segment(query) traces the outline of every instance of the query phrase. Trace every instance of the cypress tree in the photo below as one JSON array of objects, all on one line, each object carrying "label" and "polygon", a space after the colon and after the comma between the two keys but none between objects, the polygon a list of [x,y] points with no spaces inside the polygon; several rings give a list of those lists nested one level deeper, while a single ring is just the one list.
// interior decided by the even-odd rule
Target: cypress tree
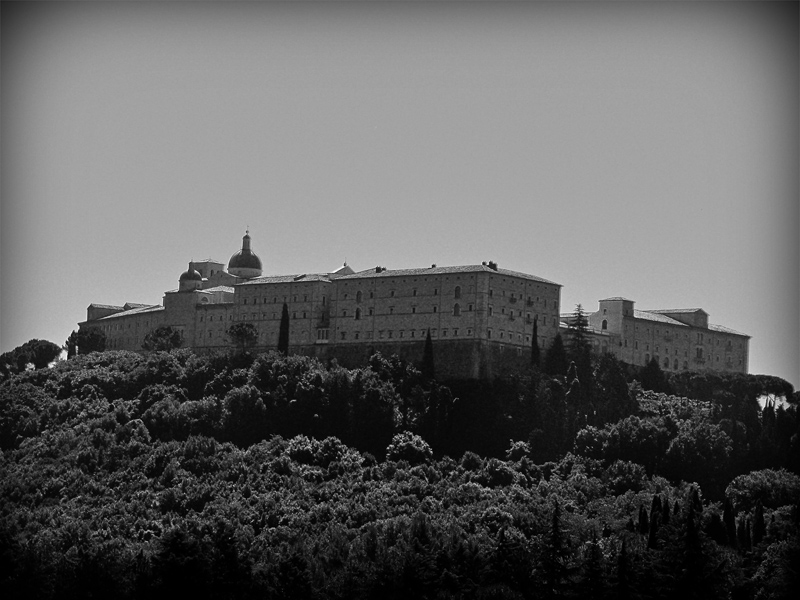
[{"label": "cypress tree", "polygon": [[545,372],[553,376],[564,376],[567,371],[568,365],[566,353],[561,335],[557,334],[547,352],[545,359]]},{"label": "cypress tree", "polygon": [[643,535],[649,533],[649,525],[648,514],[646,508],[642,505],[640,505],[638,521],[639,529],[639,533]]},{"label": "cypress tree", "polygon": [[657,545],[657,536],[659,524],[659,518],[662,513],[662,509],[660,497],[656,494],[653,498],[650,515],[650,523],[648,539],[648,548],[655,549]]},{"label": "cypress tree", "polygon": [[538,345],[538,319],[539,318],[535,317],[533,323],[532,341],[531,352],[531,365],[534,367],[539,367],[541,359],[539,346]]},{"label": "cypress tree", "polygon": [[755,507],[752,525],[752,545],[757,546],[763,539],[766,533],[766,526],[764,517],[763,504],[759,501]]},{"label": "cypress tree", "polygon": [[283,305],[279,331],[278,346],[278,352],[284,355],[288,355],[289,341],[289,319],[288,306],[285,302]]},{"label": "cypress tree", "polygon": [[736,525],[735,517],[731,500],[726,497],[723,512],[723,522],[727,535],[728,545],[735,548],[737,544]]},{"label": "cypress tree", "polygon": [[617,597],[621,600],[627,600],[630,598],[629,579],[629,569],[625,538],[623,539],[618,561],[617,578]]},{"label": "cypress tree", "polygon": [[435,370],[431,334],[428,328],[425,342],[422,361],[420,370],[424,378],[428,380],[432,380],[435,379]]}]

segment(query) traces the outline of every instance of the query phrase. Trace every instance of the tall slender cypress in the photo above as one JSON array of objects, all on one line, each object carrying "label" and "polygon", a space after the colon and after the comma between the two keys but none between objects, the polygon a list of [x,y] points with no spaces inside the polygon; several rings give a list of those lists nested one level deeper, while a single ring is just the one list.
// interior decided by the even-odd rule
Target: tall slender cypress
[{"label": "tall slender cypress", "polygon": [[531,364],[534,368],[540,366],[541,356],[540,350],[538,344],[538,319],[539,318],[535,317],[533,323],[532,341],[531,350]]},{"label": "tall slender cypress", "polygon": [[288,306],[285,302],[283,305],[280,325],[278,343],[278,352],[284,355],[288,355],[289,341],[289,319]]},{"label": "tall slender cypress", "polygon": [[432,340],[430,330],[428,328],[424,347],[423,356],[420,370],[424,378],[428,380],[432,380],[435,379],[435,370],[433,353]]}]

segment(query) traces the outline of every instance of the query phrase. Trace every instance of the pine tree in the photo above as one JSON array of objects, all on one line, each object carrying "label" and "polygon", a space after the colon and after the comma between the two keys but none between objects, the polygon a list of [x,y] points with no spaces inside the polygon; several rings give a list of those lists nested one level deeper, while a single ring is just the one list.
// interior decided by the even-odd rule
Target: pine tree
[{"label": "pine tree", "polygon": [[281,319],[279,331],[278,346],[278,352],[284,355],[288,355],[289,343],[289,318],[288,305],[284,302],[282,309]]}]

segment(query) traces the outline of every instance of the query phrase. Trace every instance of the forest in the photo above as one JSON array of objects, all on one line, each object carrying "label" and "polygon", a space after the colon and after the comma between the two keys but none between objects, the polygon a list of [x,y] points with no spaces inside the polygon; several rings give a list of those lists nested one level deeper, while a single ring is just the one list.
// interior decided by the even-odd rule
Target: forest
[{"label": "forest", "polygon": [[93,351],[51,364],[6,369],[0,381],[0,589],[4,598],[150,598],[154,597],[351,599],[356,598],[693,598],[778,599],[800,590],[800,443],[797,392],[783,379],[760,375],[659,372],[657,364],[636,370],[611,357],[548,356],[515,378],[491,381],[436,381],[433,370],[375,354],[364,367],[355,369],[277,352],[255,355],[244,350],[202,355],[181,349],[145,353]]}]

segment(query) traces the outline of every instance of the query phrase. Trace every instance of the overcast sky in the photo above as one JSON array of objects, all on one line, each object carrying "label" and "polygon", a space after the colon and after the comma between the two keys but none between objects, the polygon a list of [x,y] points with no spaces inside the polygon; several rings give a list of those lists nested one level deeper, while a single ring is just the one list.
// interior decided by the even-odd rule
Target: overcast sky
[{"label": "overcast sky", "polygon": [[2,5],[2,108],[1,351],[40,337],[62,344],[91,303],[160,302],[192,258],[226,261],[239,249],[246,226],[267,274],[327,272],[346,262],[355,268],[474,264],[491,259],[506,267],[562,283],[562,308],[597,310],[597,300],[614,295],[634,299],[639,309],[703,307],[714,322],[750,335],[750,372],[774,374],[800,385],[799,148],[797,3],[442,3],[432,4],[22,3]]}]

